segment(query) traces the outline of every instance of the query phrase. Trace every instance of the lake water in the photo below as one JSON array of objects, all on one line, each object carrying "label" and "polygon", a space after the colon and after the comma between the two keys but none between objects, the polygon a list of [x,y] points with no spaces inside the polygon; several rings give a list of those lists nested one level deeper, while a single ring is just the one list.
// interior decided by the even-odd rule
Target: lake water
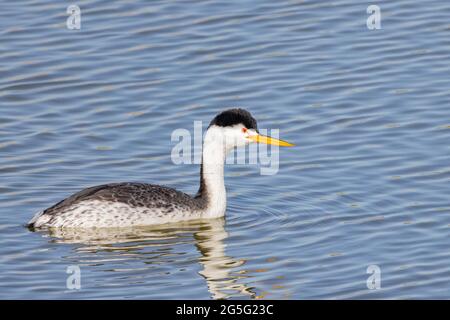
[{"label": "lake water", "polygon": [[[231,298],[254,299],[363,299],[450,298],[450,1],[427,1],[277,1],[65,1],[5,1],[0,11],[0,299],[120,299]],[[280,167],[276,175],[260,175],[260,165],[243,164],[226,166],[228,208],[225,219],[131,230],[35,233],[23,227],[33,214],[83,188],[108,182],[139,181],[168,185],[192,194],[198,189],[198,165],[176,165],[171,161],[172,131],[180,127],[192,131],[195,121],[203,121],[204,127],[216,113],[230,106],[245,106],[258,120],[260,128],[280,128],[280,137],[298,146],[280,150]],[[366,25],[367,6],[374,3],[381,7],[381,30],[369,30]],[[66,8],[72,2],[81,8],[81,30],[68,30]],[[81,269],[81,288],[75,291],[66,286],[68,267]],[[376,275],[382,288],[370,290],[366,282]]]}]

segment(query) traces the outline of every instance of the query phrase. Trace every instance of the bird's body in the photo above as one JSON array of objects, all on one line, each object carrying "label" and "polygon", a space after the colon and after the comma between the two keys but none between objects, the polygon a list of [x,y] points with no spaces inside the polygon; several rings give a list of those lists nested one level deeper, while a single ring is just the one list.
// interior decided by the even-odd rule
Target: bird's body
[{"label": "bird's body", "polygon": [[36,219],[29,222],[37,227],[45,225],[53,227],[112,227],[127,227],[156,224],[201,218],[206,208],[206,202],[202,197],[195,198],[174,189],[162,186],[142,183],[115,183],[86,188],[38,214]]},{"label": "bird's body", "polygon": [[263,142],[281,145],[289,145],[288,143],[274,139],[267,141],[268,137],[261,136],[257,133],[256,122],[247,111],[240,109],[230,109],[215,117],[208,128],[203,145],[202,162],[200,173],[200,187],[198,193],[193,197],[174,189],[158,185],[131,182],[107,184],[88,188],[76,193],[51,207],[38,213],[29,221],[28,226],[32,228],[79,228],[128,227],[150,225],[196,219],[221,217],[225,214],[226,206],[226,192],[224,182],[224,164],[227,153],[235,147],[244,145],[263,137]]}]

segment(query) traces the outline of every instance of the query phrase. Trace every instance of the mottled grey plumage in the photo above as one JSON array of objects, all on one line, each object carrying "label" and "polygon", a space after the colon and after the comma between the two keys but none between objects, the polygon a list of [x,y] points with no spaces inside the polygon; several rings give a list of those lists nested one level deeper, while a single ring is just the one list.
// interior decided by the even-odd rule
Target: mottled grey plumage
[{"label": "mottled grey plumage", "polygon": [[114,183],[96,186],[85,189],[69,197],[44,211],[43,214],[53,215],[60,211],[62,208],[72,206],[79,202],[93,200],[124,203],[132,207],[140,207],[155,208],[170,212],[177,208],[182,209],[196,209],[200,210],[205,205],[205,201],[201,197],[193,198],[186,194],[175,189],[163,186],[143,183],[129,182],[124,183]]},{"label": "mottled grey plumage", "polygon": [[[84,223],[82,223],[80,218],[92,222],[100,227],[111,224],[116,226],[137,225],[146,220],[140,215],[147,215],[163,222],[170,219],[174,220],[178,216],[181,218],[188,213],[193,214],[196,212],[201,213],[205,208],[207,204],[206,197],[200,193],[194,198],[184,193],[168,187],[143,183],[128,182],[124,183],[114,183],[90,187],[72,195],[40,213],[40,217],[46,217],[44,225],[36,225],[36,221],[30,221],[29,228],[40,227],[45,225],[62,227],[63,226],[91,226]],[[97,204],[94,209],[102,211],[102,203],[106,204],[112,208],[108,211],[106,208],[105,213],[110,215],[109,217],[96,214],[90,220],[91,210],[88,208],[84,208],[84,204]],[[114,203],[116,208],[121,208],[120,212],[114,212]],[[77,219],[81,222],[68,221]],[[63,216],[65,221],[59,221]],[[124,215],[127,219],[122,219]]]}]

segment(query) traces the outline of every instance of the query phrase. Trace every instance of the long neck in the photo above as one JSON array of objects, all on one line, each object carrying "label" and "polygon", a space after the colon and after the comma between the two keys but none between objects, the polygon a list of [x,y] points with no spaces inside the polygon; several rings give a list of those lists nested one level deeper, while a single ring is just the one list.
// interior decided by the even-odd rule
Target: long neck
[{"label": "long neck", "polygon": [[224,164],[226,157],[226,150],[222,142],[223,140],[219,135],[221,133],[214,130],[208,130],[203,144],[202,159],[200,174],[200,187],[198,192],[196,198],[200,199],[206,203],[206,206],[204,215],[208,217],[219,217],[225,215],[226,205],[226,191],[224,183]]}]

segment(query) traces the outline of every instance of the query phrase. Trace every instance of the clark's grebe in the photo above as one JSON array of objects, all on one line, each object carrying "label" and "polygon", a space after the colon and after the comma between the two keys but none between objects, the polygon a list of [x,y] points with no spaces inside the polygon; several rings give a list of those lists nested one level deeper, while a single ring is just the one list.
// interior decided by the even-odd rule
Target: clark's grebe
[{"label": "clark's grebe", "polygon": [[224,164],[227,153],[235,148],[255,142],[284,146],[293,146],[290,143],[259,134],[256,121],[249,112],[243,109],[229,109],[217,115],[211,122],[208,128],[203,142],[202,161],[200,173],[200,187],[197,194],[193,197],[171,188],[157,185],[142,183],[114,183],[91,187],[83,190],[71,196],[49,208],[36,214],[27,225],[31,228],[81,228],[104,227],[128,227],[167,223],[193,219],[212,218],[224,216],[226,208],[226,192],[224,182]]}]

